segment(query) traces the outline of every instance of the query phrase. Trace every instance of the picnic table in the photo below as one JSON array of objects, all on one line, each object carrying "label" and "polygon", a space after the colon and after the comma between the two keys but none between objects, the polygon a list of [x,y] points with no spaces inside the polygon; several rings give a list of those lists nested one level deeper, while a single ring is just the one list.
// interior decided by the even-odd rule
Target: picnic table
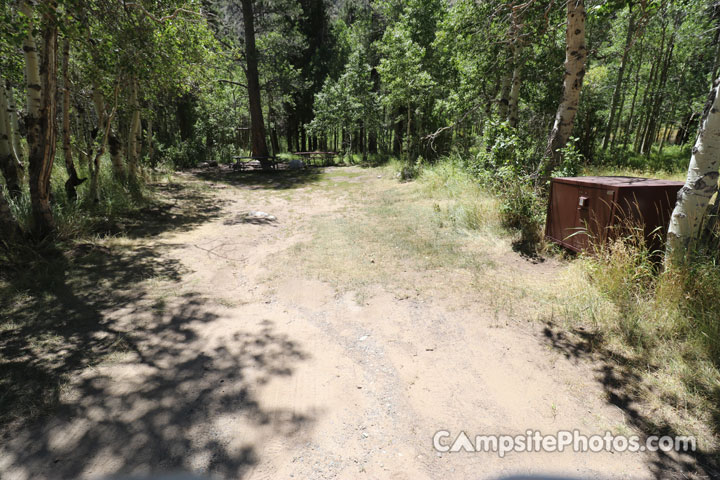
[{"label": "picnic table", "polygon": [[[263,167],[263,163],[268,162],[272,169],[277,169],[278,163],[275,156],[232,156],[235,161],[233,168],[235,169],[244,170],[248,169],[249,170],[255,169],[256,167],[261,169]],[[247,162],[241,160],[251,160]]]},{"label": "picnic table", "polygon": [[311,151],[309,152],[293,152],[293,155],[296,155],[306,159],[309,162],[319,158],[322,160],[322,166],[327,166],[331,164],[333,159],[339,154],[335,152]]}]

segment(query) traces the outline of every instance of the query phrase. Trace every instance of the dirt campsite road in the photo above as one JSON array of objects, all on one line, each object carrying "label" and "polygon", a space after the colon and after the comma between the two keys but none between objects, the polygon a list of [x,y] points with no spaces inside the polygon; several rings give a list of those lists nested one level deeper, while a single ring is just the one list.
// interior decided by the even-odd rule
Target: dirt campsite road
[{"label": "dirt campsite road", "polygon": [[[532,305],[514,302],[530,284],[551,284],[561,267],[551,262],[531,263],[512,252],[506,239],[451,235],[441,217],[428,224],[422,216],[440,208],[425,203],[418,185],[398,183],[387,170],[349,167],[274,176],[224,172],[186,173],[157,188],[167,203],[156,212],[157,226],[89,248],[100,249],[87,258],[103,258],[104,280],[82,293],[102,326],[87,334],[89,348],[113,337],[111,352],[76,372],[59,389],[59,405],[51,415],[3,434],[0,450],[0,479],[84,478],[186,471],[205,478],[284,479],[366,478],[371,479],[503,478],[518,474],[549,474],[586,478],[649,478],[658,475],[656,457],[638,453],[509,453],[501,458],[495,453],[441,453],[433,449],[433,436],[438,430],[475,435],[521,435],[531,429],[546,433],[577,429],[584,434],[635,433],[622,410],[608,403],[592,362],[579,360],[552,346],[545,324],[534,319]],[[92,289],[109,293],[89,297]]]}]

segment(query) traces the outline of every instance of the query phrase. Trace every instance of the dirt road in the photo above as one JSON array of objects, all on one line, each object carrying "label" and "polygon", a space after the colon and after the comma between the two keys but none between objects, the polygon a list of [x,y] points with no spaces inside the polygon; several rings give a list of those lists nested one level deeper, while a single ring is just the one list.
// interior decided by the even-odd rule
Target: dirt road
[{"label": "dirt road", "polygon": [[[634,433],[621,410],[607,402],[593,366],[553,347],[546,325],[533,320],[532,307],[519,308],[499,299],[500,288],[518,287],[510,296],[522,296],[523,281],[552,282],[560,267],[549,262],[534,264],[515,255],[504,240],[452,246],[458,252],[475,248],[474,262],[446,266],[439,250],[451,240],[437,235],[433,244],[401,248],[426,224],[398,224],[399,215],[421,218],[398,198],[422,199],[415,186],[400,184],[381,169],[340,168],[296,176],[270,176],[216,172],[183,175],[173,184],[158,187],[170,206],[154,213],[158,224],[101,245],[126,263],[104,263],[109,297],[91,302],[101,327],[87,335],[92,343],[112,335],[114,352],[78,371],[59,391],[59,408],[36,424],[6,433],[0,451],[1,479],[78,478],[185,471],[211,478],[366,478],[370,479],[493,478],[532,473],[591,478],[648,478],[657,475],[655,457],[637,453],[509,453],[501,458],[495,453],[440,453],[433,448],[433,434],[443,429],[455,435],[524,435],[529,429],[546,433],[577,429],[583,434]],[[111,283],[142,265],[145,269],[124,284]]]}]

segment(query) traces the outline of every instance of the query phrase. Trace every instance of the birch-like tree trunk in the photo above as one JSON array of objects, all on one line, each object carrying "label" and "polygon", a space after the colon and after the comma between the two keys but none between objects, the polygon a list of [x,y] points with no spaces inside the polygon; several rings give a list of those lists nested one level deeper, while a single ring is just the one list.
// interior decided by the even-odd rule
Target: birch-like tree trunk
[{"label": "birch-like tree trunk", "polygon": [[62,71],[63,77],[62,120],[62,136],[63,154],[68,178],[65,183],[65,189],[68,199],[74,202],[77,198],[76,187],[84,182],[86,179],[80,179],[75,168],[72,151],[71,140],[70,110],[71,100],[71,84],[69,76],[69,40],[66,38],[63,43]]},{"label": "birch-like tree trunk", "polygon": [[550,134],[546,151],[546,156],[543,168],[543,175],[548,176],[561,160],[561,149],[565,147],[570,136],[578,107],[583,80],[585,73],[585,66],[587,58],[587,52],[585,42],[585,26],[586,15],[584,0],[567,0],[567,9],[566,51],[565,70],[563,85],[563,96],[557,111],[553,128]]},{"label": "birch-like tree trunk", "polygon": [[514,128],[517,127],[519,116],[519,98],[522,81],[521,78],[521,72],[524,61],[522,59],[522,48],[518,45],[513,45],[513,53],[514,65],[508,102],[508,112],[507,119],[510,126]]},{"label": "birch-like tree trunk", "polygon": [[13,134],[12,123],[10,117],[8,99],[4,81],[0,77],[0,170],[3,174],[7,185],[8,191],[12,198],[18,198],[21,192],[22,174],[22,167],[18,160],[12,141]]},{"label": "birch-like tree trunk", "polygon": [[21,145],[18,115],[18,111],[12,87],[8,80],[6,83],[6,93],[8,101],[8,111],[10,120],[10,124],[12,132],[11,139],[16,158],[20,168],[19,172],[22,180],[25,175],[24,153]]},{"label": "birch-like tree trunk", "polygon": [[666,263],[670,266],[676,266],[681,264],[687,259],[687,255],[699,233],[712,196],[718,191],[718,167],[720,160],[720,102],[718,92],[720,88],[720,78],[715,82],[706,106],[698,136],[691,157],[686,183],[679,192],[677,202],[671,217],[667,240]]},{"label": "birch-like tree trunk", "polygon": [[39,238],[43,238],[51,234],[55,226],[50,203],[50,176],[55,155],[56,141],[56,127],[55,123],[57,107],[56,97],[57,89],[57,36],[58,28],[55,13],[56,4],[51,1],[46,4],[42,22],[43,54],[41,63],[38,65],[38,53],[32,30],[33,9],[28,2],[23,2],[21,9],[28,18],[31,24],[23,46],[26,64],[27,100],[28,113],[26,121],[27,125],[27,137],[29,148],[29,181],[34,234]]}]

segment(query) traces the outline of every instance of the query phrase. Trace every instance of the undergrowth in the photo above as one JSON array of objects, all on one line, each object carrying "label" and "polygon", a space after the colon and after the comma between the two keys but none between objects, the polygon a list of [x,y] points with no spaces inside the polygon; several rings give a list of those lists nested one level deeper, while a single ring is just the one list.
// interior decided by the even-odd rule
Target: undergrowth
[{"label": "undergrowth", "polygon": [[582,256],[567,268],[562,288],[552,287],[558,292],[553,299],[566,330],[585,333],[593,338],[593,352],[631,371],[633,375],[626,375],[624,389],[633,393],[633,400],[652,413],[649,417],[655,427],[681,435],[695,434],[703,451],[717,451],[720,432],[720,304],[717,299],[720,294],[720,266],[714,257],[698,257],[683,267],[666,271],[662,269],[660,252],[651,251],[639,229],[596,247],[594,254]]},{"label": "undergrowth", "polygon": [[[68,198],[64,186],[68,177],[63,162],[59,161],[54,162],[51,178],[51,191],[54,219],[56,223],[56,239],[63,241],[90,235],[101,229],[111,225],[116,218],[127,214],[146,205],[149,201],[151,196],[146,186],[147,176],[132,184],[114,179],[109,159],[103,157],[99,178],[99,201],[94,203],[89,194],[89,175],[86,165],[78,165],[78,176],[87,180],[77,187],[77,200],[73,201]],[[27,184],[17,200],[8,199],[14,216],[24,231],[31,231],[31,206]]]}]

